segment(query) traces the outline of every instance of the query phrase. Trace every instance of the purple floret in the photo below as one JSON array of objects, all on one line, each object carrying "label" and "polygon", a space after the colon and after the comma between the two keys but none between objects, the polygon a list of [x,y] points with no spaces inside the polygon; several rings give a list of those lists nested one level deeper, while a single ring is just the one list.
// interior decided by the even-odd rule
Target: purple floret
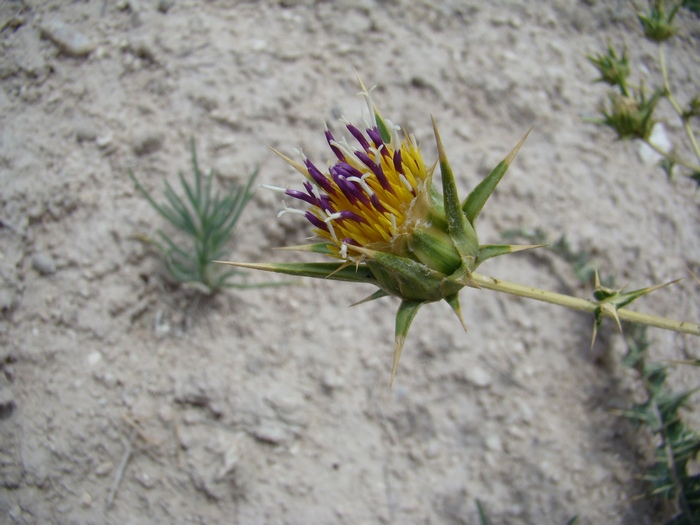
[{"label": "purple floret", "polygon": [[354,126],[349,123],[346,127],[356,140],[358,141],[365,151],[369,151],[370,145],[360,130]]},{"label": "purple floret", "polygon": [[381,166],[373,161],[368,155],[363,152],[356,151],[355,154],[361,162],[362,162],[374,173],[381,185],[384,189],[393,193],[393,189],[389,183],[383,171]]},{"label": "purple floret", "polygon": [[306,219],[312,224],[318,228],[323,230],[327,232],[329,231],[328,225],[322,221],[315,215],[308,210],[305,214]]},{"label": "purple floret", "polygon": [[345,157],[342,152],[339,148],[331,144],[332,140],[334,142],[335,140],[330,130],[326,130],[325,133],[326,140],[328,141],[329,146],[340,162],[341,161],[346,161]]},{"label": "purple floret", "polygon": [[310,160],[306,159],[305,164],[309,173],[312,178],[327,194],[332,195],[336,192],[335,191],[332,185],[328,180],[313,164]]}]

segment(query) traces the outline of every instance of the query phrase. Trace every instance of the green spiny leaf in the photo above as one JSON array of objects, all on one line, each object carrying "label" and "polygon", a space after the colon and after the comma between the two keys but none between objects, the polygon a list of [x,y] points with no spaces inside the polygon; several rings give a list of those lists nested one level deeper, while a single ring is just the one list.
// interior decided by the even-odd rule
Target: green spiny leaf
[{"label": "green spiny leaf", "polygon": [[405,300],[401,302],[396,318],[395,337],[395,345],[390,383],[392,386],[395,377],[403,347],[410,326],[415,316],[419,309],[426,302],[422,301]]},{"label": "green spiny leaf", "polygon": [[529,250],[545,246],[547,245],[541,244],[536,245],[481,245],[479,248],[479,253],[476,261],[475,268],[487,260],[491,258],[520,251]]},{"label": "green spiny leaf", "polygon": [[442,179],[444,210],[448,225],[449,233],[466,269],[471,271],[479,250],[477,235],[471,223],[467,221],[461,209],[455,180],[446,155],[435,121],[433,119],[433,126],[438,152]]},{"label": "green spiny leaf", "polygon": [[472,191],[464,201],[462,208],[469,222],[473,225],[480,212],[513,161],[519,150],[527,138],[531,130],[530,129],[515,147]]},{"label": "green spiny leaf", "polygon": [[340,262],[306,263],[247,263],[224,261],[212,261],[216,263],[289,275],[299,277],[308,277],[349,282],[358,282],[379,285],[365,264],[354,265]]}]

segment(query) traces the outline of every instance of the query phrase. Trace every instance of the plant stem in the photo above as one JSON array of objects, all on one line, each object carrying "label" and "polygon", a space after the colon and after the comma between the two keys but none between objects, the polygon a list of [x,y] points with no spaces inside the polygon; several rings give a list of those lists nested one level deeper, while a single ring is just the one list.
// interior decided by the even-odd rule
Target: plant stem
[{"label": "plant stem", "polygon": [[[659,42],[659,59],[662,76],[667,98],[682,121],[686,133],[691,143],[696,156],[700,161],[700,148],[690,125],[690,119],[685,117],[684,116],[684,112],[671,92],[662,44]],[[697,166],[689,166],[685,165],[696,171],[700,171]]]},{"label": "plant stem", "polygon": [[700,166],[687,161],[667,152],[657,145],[652,142],[648,139],[643,139],[643,142],[651,148],[656,152],[668,160],[672,162],[683,166],[689,169],[694,172],[700,172]]},{"label": "plant stem", "polygon": [[[471,277],[476,284],[483,288],[546,302],[589,313],[594,313],[599,305],[593,301],[569,296],[536,288],[489,277],[481,274],[473,273]],[[693,335],[700,336],[700,325],[695,323],[672,320],[621,308],[617,312],[619,319],[627,321]],[[613,317],[611,313],[602,309],[602,314],[608,317]]]}]

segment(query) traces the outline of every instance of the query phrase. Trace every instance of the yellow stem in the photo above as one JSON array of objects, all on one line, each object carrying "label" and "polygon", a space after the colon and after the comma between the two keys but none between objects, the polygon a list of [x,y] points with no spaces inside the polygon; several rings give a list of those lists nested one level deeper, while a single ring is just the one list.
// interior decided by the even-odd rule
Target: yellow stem
[{"label": "yellow stem", "polygon": [[[683,122],[684,129],[694,150],[696,156],[700,161],[700,147],[696,139],[688,118],[683,117],[684,112],[676,100],[671,91],[662,44],[659,42],[659,61],[665,90],[668,99],[672,106]],[[695,169],[697,167],[691,167],[691,169]]]},{"label": "yellow stem", "polygon": [[[483,288],[555,304],[576,310],[592,313],[598,308],[598,304],[590,300],[582,299],[502,280],[479,274],[473,272],[472,277],[474,282]],[[693,335],[700,336],[700,325],[695,323],[679,321],[641,313],[625,309],[618,309],[617,314],[619,319],[627,321]],[[608,317],[614,317],[611,312],[602,309],[602,314]]]},{"label": "yellow stem", "polygon": [[643,142],[659,154],[664,157],[668,160],[672,162],[683,166],[695,172],[700,172],[700,166],[687,161],[667,152],[659,146],[654,143],[648,139],[643,139]]}]

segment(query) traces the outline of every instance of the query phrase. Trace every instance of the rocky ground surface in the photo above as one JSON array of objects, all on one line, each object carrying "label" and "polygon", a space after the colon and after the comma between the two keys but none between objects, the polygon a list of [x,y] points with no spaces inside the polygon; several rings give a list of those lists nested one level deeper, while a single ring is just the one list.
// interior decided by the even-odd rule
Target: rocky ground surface
[{"label": "rocky ground surface", "polygon": [[[222,185],[244,180],[259,164],[261,183],[296,186],[300,178],[268,149],[269,145],[291,155],[298,146],[320,165],[330,156],[323,139],[323,121],[340,134],[339,114],[354,120],[363,108],[353,68],[371,85],[383,114],[415,133],[429,162],[436,157],[429,116],[434,115],[464,195],[533,127],[532,133],[480,219],[481,242],[499,242],[503,231],[540,228],[552,240],[566,234],[573,250],[587,250],[600,271],[633,288],[684,277],[684,281],[634,306],[641,311],[693,320],[700,318],[697,289],[687,270],[700,271],[699,211],[695,184],[681,178],[671,181],[633,145],[616,142],[610,132],[584,122],[605,94],[585,56],[622,43],[649,85],[659,85],[654,46],[642,41],[633,9],[624,1],[491,2],[150,0],[92,1],[5,0],[0,7],[0,514],[5,523],[476,524],[478,498],[494,523],[563,524],[578,514],[580,524],[659,524],[670,511],[643,497],[641,478],[652,457],[654,441],[618,414],[641,394],[634,374],[619,364],[625,344],[608,324],[591,351],[589,316],[484,290],[462,292],[467,335],[444,302],[423,308],[411,329],[395,385],[388,389],[397,301],[385,299],[353,308],[347,307],[372,291],[366,287],[317,280],[270,288],[229,290],[205,301],[167,281],[161,259],[138,239],[167,226],[132,185],[129,169],[158,197],[166,179],[177,186],[177,171],[189,174],[189,138],[195,137],[202,165],[214,168]],[[288,215],[278,220],[280,194],[260,189],[247,208],[232,243],[230,259],[249,261],[290,260],[299,256],[271,248],[302,243],[310,230],[302,218]],[[577,281],[569,264],[546,250],[487,262],[484,274],[588,298],[592,291]],[[682,100],[698,92],[700,66],[699,21],[682,12],[683,33],[667,47],[672,85]],[[659,330],[649,330],[655,360],[697,357],[697,339]],[[676,367],[671,378],[677,387],[698,385],[696,369]],[[680,127],[664,105],[667,137],[682,137]],[[240,282],[259,283],[280,278],[250,273]]]}]

